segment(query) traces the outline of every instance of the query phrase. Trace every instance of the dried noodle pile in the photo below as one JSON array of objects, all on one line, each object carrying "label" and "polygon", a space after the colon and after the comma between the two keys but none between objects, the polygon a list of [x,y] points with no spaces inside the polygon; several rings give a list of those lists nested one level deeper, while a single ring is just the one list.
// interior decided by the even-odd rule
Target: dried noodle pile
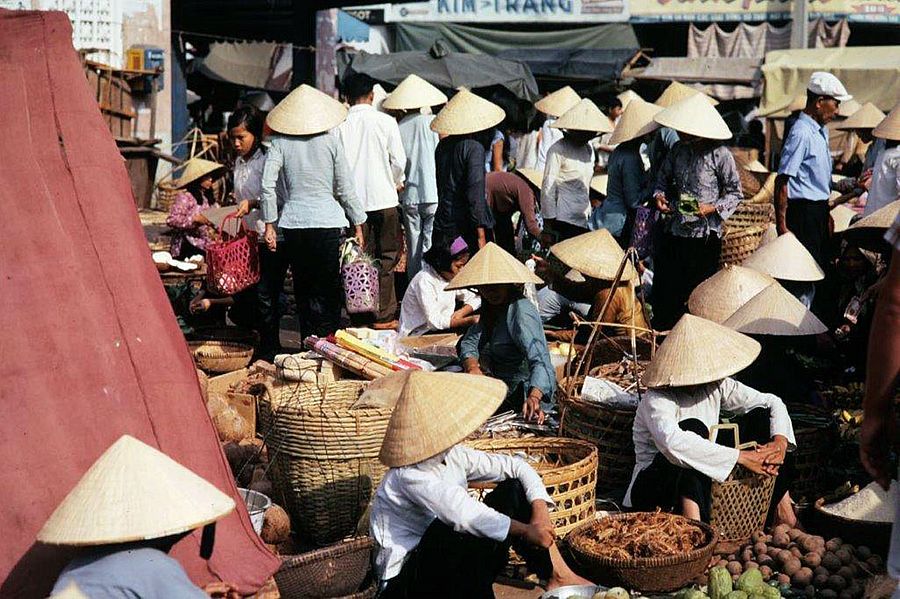
[{"label": "dried noodle pile", "polygon": [[608,519],[603,527],[592,531],[581,539],[579,544],[583,550],[595,555],[611,559],[623,560],[639,558],[664,557],[688,553],[706,544],[706,533],[684,517],[657,511],[653,513],[637,513],[624,518]]}]

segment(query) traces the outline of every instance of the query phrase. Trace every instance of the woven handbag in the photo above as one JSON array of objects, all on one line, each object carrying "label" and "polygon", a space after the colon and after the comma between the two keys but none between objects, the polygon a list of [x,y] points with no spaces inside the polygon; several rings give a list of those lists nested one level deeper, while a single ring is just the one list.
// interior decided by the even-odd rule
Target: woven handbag
[{"label": "woven handbag", "polygon": [[378,268],[370,257],[366,255],[356,241],[352,238],[345,241],[341,249],[341,266],[340,270],[346,302],[346,309],[349,314],[372,313],[378,312],[379,306],[380,289]]},{"label": "woven handbag", "polygon": [[228,234],[226,225],[230,219],[237,218],[233,213],[223,219],[221,230],[222,239],[210,244],[206,249],[207,275],[207,285],[208,289],[221,295],[233,295],[257,283],[260,277],[258,240],[256,232],[247,230],[242,219],[238,219],[240,224],[235,235]]}]

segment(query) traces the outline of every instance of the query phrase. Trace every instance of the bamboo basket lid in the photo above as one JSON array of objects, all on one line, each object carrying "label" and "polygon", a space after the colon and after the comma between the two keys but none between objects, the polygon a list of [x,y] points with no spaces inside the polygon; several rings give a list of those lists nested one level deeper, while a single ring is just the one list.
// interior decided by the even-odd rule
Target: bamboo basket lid
[{"label": "bamboo basket lid", "polygon": [[343,122],[347,114],[347,109],[344,105],[325,93],[306,84],[302,84],[287,95],[267,116],[266,123],[274,132],[290,135],[311,135],[330,130]]},{"label": "bamboo basket lid", "polygon": [[765,273],[779,280],[802,281],[816,281],[824,279],[824,272],[809,252],[800,242],[793,233],[786,233],[763,245],[752,254],[743,262],[743,266]]},{"label": "bamboo basket lid", "polygon": [[698,285],[691,294],[688,300],[688,308],[690,313],[717,323],[722,323],[749,300],[775,281],[771,276],[742,266],[729,265]]},{"label": "bamboo basket lid", "polygon": [[724,322],[724,326],[746,334],[792,336],[816,335],[828,331],[827,327],[793,295],[775,281],[741,307]]},{"label": "bamboo basket lid", "polygon": [[549,94],[535,103],[535,108],[539,111],[553,117],[559,117],[570,109],[577,105],[581,98],[572,87],[568,85]]},{"label": "bamboo basket lid", "polygon": [[489,242],[486,246],[479,250],[456,275],[447,286],[445,290],[451,290],[498,284],[525,284],[529,283],[542,284],[542,280],[528,269],[524,264],[493,242]]}]

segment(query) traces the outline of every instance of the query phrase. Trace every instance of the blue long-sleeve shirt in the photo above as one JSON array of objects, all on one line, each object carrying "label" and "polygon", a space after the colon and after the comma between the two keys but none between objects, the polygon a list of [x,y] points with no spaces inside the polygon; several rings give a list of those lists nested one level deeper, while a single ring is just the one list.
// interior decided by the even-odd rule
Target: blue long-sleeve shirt
[{"label": "blue long-sleeve shirt", "polygon": [[603,203],[593,211],[591,218],[591,230],[605,228],[615,237],[620,237],[629,211],[634,212],[649,196],[646,176],[638,145],[625,143],[618,146],[612,153],[607,165],[608,179],[607,196]]},{"label": "blue long-sleeve shirt", "polygon": [[526,394],[531,388],[541,389],[545,402],[551,402],[556,385],[555,370],[551,362],[540,316],[533,304],[525,298],[521,298],[508,305],[498,317],[490,335],[486,334],[482,320],[468,329],[460,342],[460,359],[475,358],[485,365],[493,376],[504,381],[512,392],[519,383],[527,382]]}]

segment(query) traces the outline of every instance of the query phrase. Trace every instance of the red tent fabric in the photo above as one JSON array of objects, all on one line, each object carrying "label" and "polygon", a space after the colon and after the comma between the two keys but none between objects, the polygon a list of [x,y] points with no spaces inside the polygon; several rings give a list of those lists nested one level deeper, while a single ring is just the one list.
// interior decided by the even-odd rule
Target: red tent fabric
[{"label": "red tent fabric", "polygon": [[199,557],[200,536],[196,532],[177,545],[173,553],[197,584],[226,579],[247,593],[257,590],[279,565],[255,533],[242,505],[204,405],[192,361],[150,257],[136,211],[125,167],[92,95],[71,42],[72,30],[64,13],[0,10],[0,190],[4,223],[0,256],[0,448],[3,458],[0,560],[0,597],[45,597],[71,551],[34,543],[35,533],[94,460],[125,432],[155,446],[234,497],[240,508],[219,523],[213,557],[208,563]]}]

